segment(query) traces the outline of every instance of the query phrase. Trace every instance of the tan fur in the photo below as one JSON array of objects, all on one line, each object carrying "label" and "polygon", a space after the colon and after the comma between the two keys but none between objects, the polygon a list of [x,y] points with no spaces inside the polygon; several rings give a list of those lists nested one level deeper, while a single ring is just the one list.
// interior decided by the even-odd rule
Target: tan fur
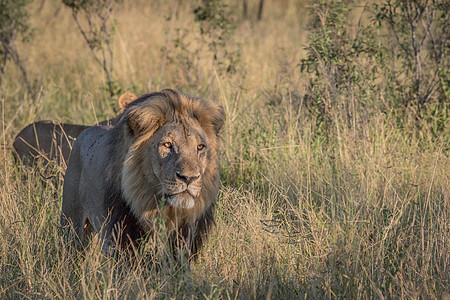
[{"label": "tan fur", "polygon": [[[69,157],[73,142],[82,131],[90,127],[82,125],[62,123],[54,121],[39,121],[30,124],[21,130],[14,140],[13,145],[16,155],[23,164],[30,166],[39,160],[43,160],[45,163],[51,160],[55,161],[60,165],[65,166]],[[119,106],[122,113],[128,104],[137,99],[135,95],[129,92],[122,94],[118,101]],[[118,121],[117,117],[110,120],[106,120],[99,123],[99,125],[114,125]]]},{"label": "tan fur", "polygon": [[126,106],[138,98],[137,97],[135,94],[129,92],[125,92],[127,93],[122,94],[119,99],[118,102],[120,108],[122,113],[125,110]]},{"label": "tan fur", "polygon": [[[172,90],[164,90],[160,92],[143,96],[129,105],[114,128],[92,128],[83,132],[75,143],[65,177],[61,221],[64,226],[68,221],[72,224],[79,238],[84,241],[86,223],[90,225],[100,236],[104,242],[104,249],[108,251],[119,242],[126,246],[128,241],[135,241],[152,230],[154,226],[154,218],[159,215],[167,217],[166,227],[176,230],[176,240],[181,239],[192,255],[200,248],[203,239],[213,222],[213,211],[219,185],[218,144],[218,134],[224,122],[224,115],[222,107],[208,100],[191,97]],[[164,206],[159,210],[164,200]]]}]

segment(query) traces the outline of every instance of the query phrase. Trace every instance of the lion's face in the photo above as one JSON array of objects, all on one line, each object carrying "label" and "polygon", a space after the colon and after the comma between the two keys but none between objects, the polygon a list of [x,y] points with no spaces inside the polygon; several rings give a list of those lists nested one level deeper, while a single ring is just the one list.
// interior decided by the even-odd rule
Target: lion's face
[{"label": "lion's face", "polygon": [[112,156],[121,163],[108,170],[110,181],[121,188],[121,194],[133,213],[145,228],[152,226],[153,219],[158,210],[158,202],[164,197],[168,205],[164,207],[163,212],[173,219],[182,220],[187,223],[193,223],[198,216],[213,207],[219,187],[218,135],[224,121],[224,115],[222,107],[208,100],[192,98],[172,90],[165,90],[137,100],[126,109],[114,131],[111,141]]},{"label": "lion's face", "polygon": [[[150,149],[148,156],[152,170],[147,170],[153,172],[161,186],[162,193],[169,205],[181,208],[192,208],[195,203],[195,199],[199,196],[203,186],[203,175],[207,166],[208,146],[207,136],[201,126],[191,119],[183,122],[170,123],[162,126],[149,141]],[[189,125],[185,123],[189,121]]]}]

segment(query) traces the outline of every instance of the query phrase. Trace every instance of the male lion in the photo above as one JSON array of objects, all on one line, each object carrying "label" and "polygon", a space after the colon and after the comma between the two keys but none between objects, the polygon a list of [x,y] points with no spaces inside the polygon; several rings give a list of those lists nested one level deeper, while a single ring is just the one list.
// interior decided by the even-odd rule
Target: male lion
[{"label": "male lion", "polygon": [[188,96],[173,90],[164,90],[160,92],[145,95],[131,103],[120,117],[116,127],[93,127],[84,131],[74,143],[64,182],[61,222],[63,226],[71,223],[80,241],[84,242],[86,233],[93,230],[98,233],[106,253],[117,247],[126,248],[148,233],[153,232],[155,217],[159,216],[166,220],[165,225],[169,231],[176,232],[174,241],[188,251],[188,255],[196,253],[213,222],[213,212],[219,187],[218,134],[224,122],[223,108],[211,101]]},{"label": "male lion", "polygon": [[[53,121],[40,121],[30,124],[21,130],[14,140],[13,146],[18,157],[23,164],[30,166],[39,158],[43,158],[48,161],[51,160],[56,160],[58,164],[62,164],[68,161],[72,144],[78,135],[84,130],[90,127],[82,125],[62,123]],[[137,99],[135,95],[131,93],[125,93],[118,99],[119,106],[122,112],[128,104]],[[117,118],[100,122],[99,125],[115,124]]]}]

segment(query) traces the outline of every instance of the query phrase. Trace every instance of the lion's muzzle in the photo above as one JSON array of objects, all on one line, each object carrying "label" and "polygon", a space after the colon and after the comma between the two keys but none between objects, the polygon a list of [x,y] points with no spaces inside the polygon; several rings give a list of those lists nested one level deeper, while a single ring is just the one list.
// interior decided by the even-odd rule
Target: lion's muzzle
[{"label": "lion's muzzle", "polygon": [[175,180],[169,184],[166,185],[166,195],[169,206],[170,205],[182,208],[192,208],[195,203],[195,198],[199,196],[201,191],[202,185],[201,174],[192,172],[180,172],[175,173]]}]

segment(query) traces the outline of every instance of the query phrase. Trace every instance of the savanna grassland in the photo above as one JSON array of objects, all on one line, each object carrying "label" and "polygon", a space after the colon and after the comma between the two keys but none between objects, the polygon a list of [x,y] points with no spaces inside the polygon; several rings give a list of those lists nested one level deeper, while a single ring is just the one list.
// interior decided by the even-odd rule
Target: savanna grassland
[{"label": "savanna grassland", "polygon": [[[109,82],[78,29],[70,9],[58,0],[32,1],[26,8],[30,34],[26,40],[18,38],[15,44],[28,76],[28,88],[21,69],[10,59],[6,65],[0,87],[1,108],[0,193],[0,298],[55,299],[192,299],[296,299],[305,298],[448,299],[450,295],[450,138],[449,61],[448,2],[436,1],[435,21],[427,27],[427,10],[418,17],[416,37],[425,37],[419,52],[400,10],[392,16],[375,3],[292,0],[265,1],[262,16],[258,21],[258,1],[125,1],[114,5],[109,25],[114,27],[111,48],[114,54],[113,69]],[[25,167],[15,163],[12,148],[13,137],[30,122],[48,119],[85,125],[113,117],[118,113],[117,96],[126,91],[140,95],[164,88],[174,88],[190,94],[215,100],[224,106],[227,118],[222,134],[221,170],[222,182],[216,210],[216,224],[199,257],[189,270],[157,252],[158,271],[144,263],[133,264],[120,257],[106,257],[94,239],[84,251],[78,251],[62,236],[59,224],[64,167],[51,163],[46,167]],[[249,3],[245,15],[243,2]]]}]

